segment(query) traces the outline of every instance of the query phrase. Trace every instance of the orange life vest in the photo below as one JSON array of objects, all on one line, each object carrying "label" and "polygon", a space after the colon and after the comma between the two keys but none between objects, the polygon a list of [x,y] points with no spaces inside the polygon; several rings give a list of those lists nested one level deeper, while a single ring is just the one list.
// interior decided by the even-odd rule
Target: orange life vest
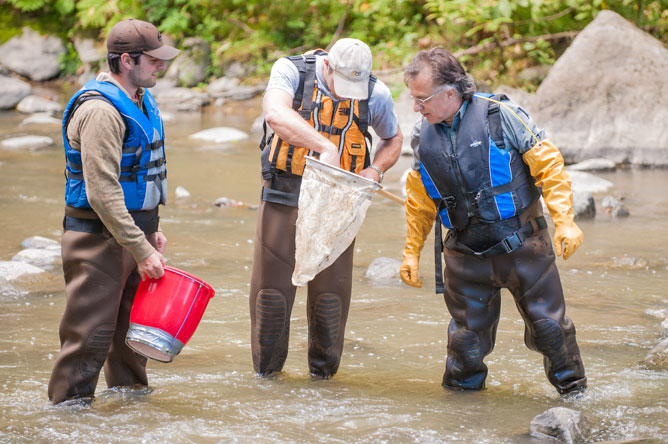
[{"label": "orange life vest", "polygon": [[[369,152],[371,138],[368,132],[369,117],[368,100],[355,100],[347,99],[336,102],[319,90],[315,73],[315,56],[327,54],[320,49],[301,56],[288,57],[298,68],[300,75],[300,84],[293,100],[293,108],[321,134],[338,147],[339,151],[341,168],[357,173],[370,165]],[[275,134],[269,141],[261,143],[261,149],[270,151],[263,153],[263,178],[270,179],[276,171],[301,176],[304,170],[306,154],[318,157],[319,153],[310,150],[306,147],[296,147],[285,142]],[[376,80],[372,75],[369,82],[369,98]]]}]

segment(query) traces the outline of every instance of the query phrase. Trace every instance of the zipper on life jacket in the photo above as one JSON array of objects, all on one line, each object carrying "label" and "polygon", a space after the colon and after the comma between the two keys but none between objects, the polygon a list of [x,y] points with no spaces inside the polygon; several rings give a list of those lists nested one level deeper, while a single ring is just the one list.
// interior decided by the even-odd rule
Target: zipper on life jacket
[{"label": "zipper on life jacket", "polygon": [[[472,211],[471,206],[466,196],[465,190],[467,189],[466,184],[464,181],[463,176],[456,153],[456,144],[457,134],[451,139],[451,144],[452,150],[450,158],[453,169],[457,177],[457,180],[463,190],[464,201],[467,217],[471,218],[474,214]],[[450,129],[452,130],[454,134],[454,130]]]}]

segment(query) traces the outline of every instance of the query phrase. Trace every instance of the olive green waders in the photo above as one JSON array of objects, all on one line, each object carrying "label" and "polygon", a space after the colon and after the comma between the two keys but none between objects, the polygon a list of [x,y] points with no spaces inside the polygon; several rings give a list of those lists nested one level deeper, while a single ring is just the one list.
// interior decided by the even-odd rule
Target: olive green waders
[{"label": "olive green waders", "polygon": [[[67,302],[59,329],[61,349],[54,365],[48,388],[49,399],[55,404],[72,399],[93,397],[101,370],[103,366],[107,387],[144,385],[148,384],[145,368],[147,360],[126,346],[125,338],[129,325],[129,319],[135,292],[140,281],[136,263],[129,251],[120,246],[103,226],[101,232],[93,233],[65,230],[62,239],[62,253]],[[146,238],[155,246],[155,232]]]},{"label": "olive green waders", "polygon": [[[295,262],[295,227],[298,211],[295,207],[270,202],[262,201],[259,208],[249,302],[251,321],[251,343],[254,368],[259,375],[267,375],[281,370],[287,357],[290,325],[290,317],[294,302],[296,289],[291,280]],[[310,373],[315,377],[329,378],[337,372],[343,348],[345,326],[350,305],[354,240],[347,250],[330,266],[321,272],[308,284],[307,303],[308,332],[308,362]]]}]

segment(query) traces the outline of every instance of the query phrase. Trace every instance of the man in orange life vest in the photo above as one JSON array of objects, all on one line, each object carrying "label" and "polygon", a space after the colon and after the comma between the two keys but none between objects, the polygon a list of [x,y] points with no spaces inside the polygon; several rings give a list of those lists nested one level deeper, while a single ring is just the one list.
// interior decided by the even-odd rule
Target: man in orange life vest
[{"label": "man in orange life vest", "polygon": [[[395,163],[400,153],[402,138],[389,89],[371,74],[372,56],[369,47],[360,40],[345,38],[337,41],[329,53],[319,50],[302,55],[279,59],[274,65],[263,99],[265,122],[276,132],[262,143],[262,201],[259,207],[250,295],[251,341],[254,369],[261,376],[281,371],[287,356],[291,313],[296,290],[291,281],[294,263],[297,204],[306,155],[313,155],[322,161],[342,168],[378,182],[382,181],[383,173]],[[307,309],[309,331],[308,358],[311,376],[327,379],[337,372],[343,347],[344,333],[351,297],[353,244],[329,267],[317,275],[308,285]],[[380,139],[372,162],[370,157],[371,139],[368,130],[371,125]]]}]

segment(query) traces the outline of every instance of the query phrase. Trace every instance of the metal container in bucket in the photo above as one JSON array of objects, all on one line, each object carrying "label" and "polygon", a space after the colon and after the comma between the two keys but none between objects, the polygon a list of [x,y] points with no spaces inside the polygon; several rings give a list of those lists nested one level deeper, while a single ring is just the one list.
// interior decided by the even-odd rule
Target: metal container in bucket
[{"label": "metal container in bucket", "polygon": [[166,266],[164,276],[158,279],[147,279],[141,282],[137,290],[130,317],[130,326],[126,336],[126,344],[138,353],[149,358],[162,362],[171,362],[192,336],[201,319],[209,301],[214,295],[214,290],[202,280],[176,268]]}]

